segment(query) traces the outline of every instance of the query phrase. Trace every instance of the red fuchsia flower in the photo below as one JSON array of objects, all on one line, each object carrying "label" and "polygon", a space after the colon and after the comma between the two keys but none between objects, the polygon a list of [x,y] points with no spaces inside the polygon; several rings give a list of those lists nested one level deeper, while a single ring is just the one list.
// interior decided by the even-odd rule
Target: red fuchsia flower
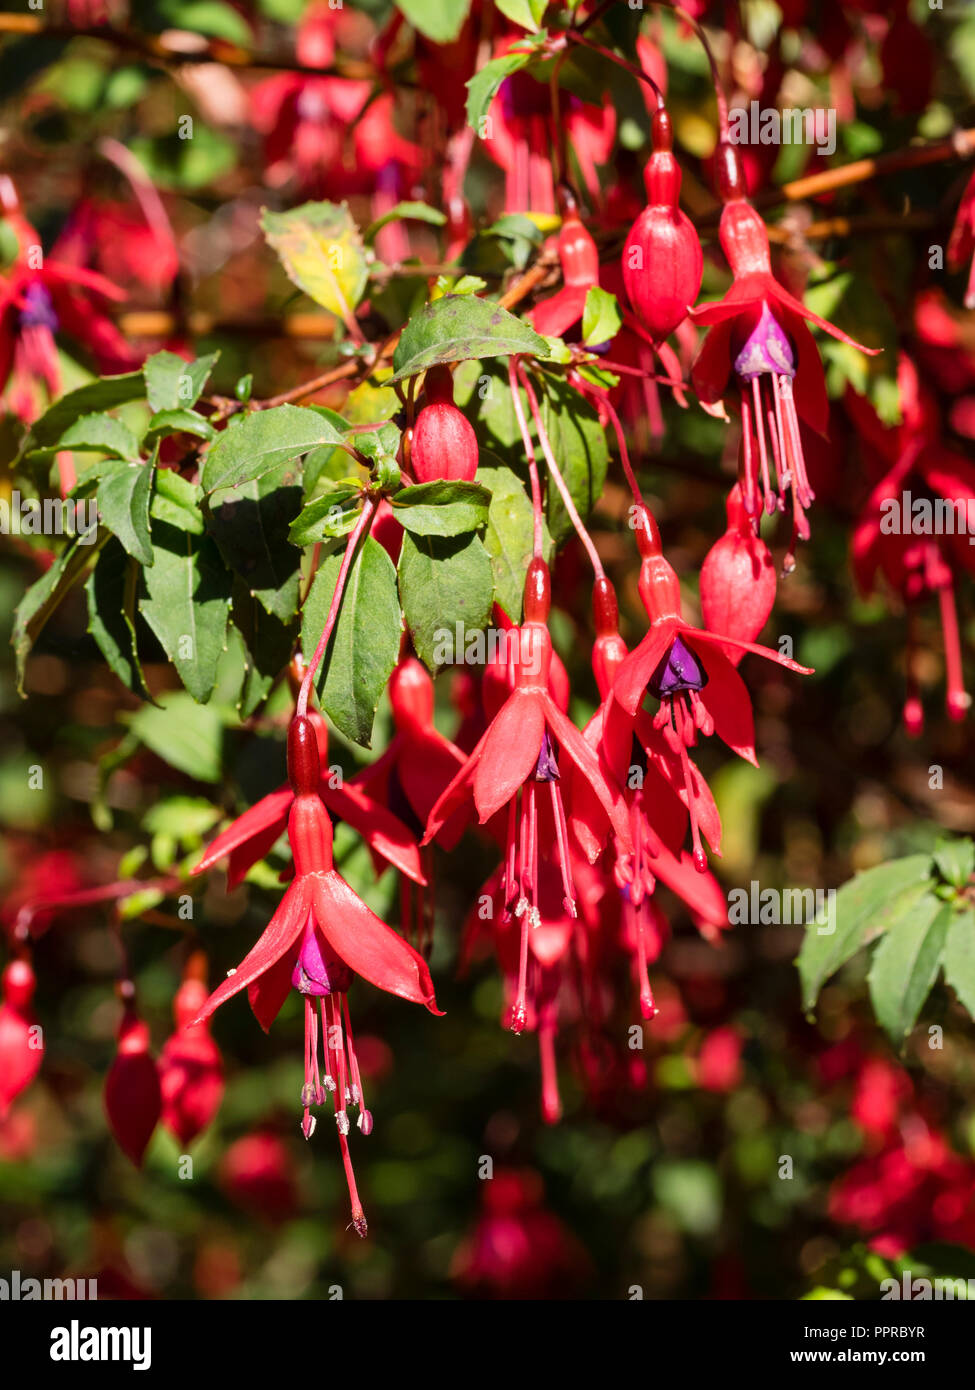
[{"label": "red fuchsia flower", "polygon": [[211,1122],[219,1109],[224,1089],[222,1058],[206,1023],[194,1025],[193,1021],[204,1005],[208,994],[206,983],[206,957],[196,952],[187,964],[183,979],[174,1001],[174,1014],[177,1030],[164,1044],[160,1057],[159,1067],[162,1102],[161,1120],[183,1146],[190,1144]]},{"label": "red fuchsia flower", "polygon": [[[767,546],[754,529],[742,501],[740,487],[737,483],[729,494],[726,505],[727,531],[710,549],[701,567],[700,584],[701,609],[704,626],[711,631],[752,642],[763,629],[774,604],[776,589],[775,567]],[[743,652],[727,649],[726,654],[735,666],[742,658]]]},{"label": "red fuchsia flower", "polygon": [[[362,835],[374,855],[387,862],[418,884],[426,882],[415,837],[407,825],[388,809],[373,799],[352,779],[344,782],[327,775],[322,777],[319,793],[327,809]],[[286,829],[295,794],[287,783],[257,802],[216,837],[192,872],[197,875],[210,869],[223,858],[228,858],[228,890],[242,881],[251,867],[268,853]],[[319,714],[308,715],[315,730],[320,763],[327,767],[328,749],[328,728]]]},{"label": "red fuchsia flower", "polygon": [[654,113],[652,130],[653,150],[644,172],[648,205],[632,225],[623,251],[622,272],[627,295],[637,318],[656,347],[684,321],[700,290],[704,258],[696,231],[679,206],[681,171],[672,153],[672,130],[669,115],[662,106]]},{"label": "red fuchsia flower", "polygon": [[735,1090],[740,1086],[744,1074],[741,1059],[745,1039],[734,1025],[725,1025],[710,1031],[703,1040],[695,1062],[694,1070],[697,1083],[702,1089],[725,1093]]},{"label": "red fuchsia flower", "polygon": [[599,258],[596,243],[583,224],[571,193],[566,189],[560,189],[560,199],[563,209],[562,223],[558,236],[558,251],[562,272],[563,286],[556,294],[536,305],[526,316],[538,333],[546,336],[561,337],[582,320],[588,291],[599,284]]},{"label": "red fuchsia flower", "polygon": [[527,1016],[527,971],[529,934],[540,922],[538,892],[541,806],[547,802],[552,816],[552,840],[562,879],[563,905],[570,916],[577,915],[565,811],[560,786],[562,768],[572,762],[591,785],[617,836],[624,855],[633,852],[629,824],[620,790],[611,784],[592,749],[554,700],[549,689],[552,649],[547,623],[550,606],[550,576],[544,561],[537,557],[530,563],[526,577],[523,626],[519,627],[514,688],[491,719],[486,733],[432,810],[424,838],[427,844],[471,793],[482,825],[506,806],[508,814],[505,860],[505,911],[521,920],[519,984],[509,1023],[513,1032],[523,1031]]},{"label": "red fuchsia flower", "polygon": [[101,302],[123,300],[126,293],[97,272],[59,260],[56,249],[45,259],[37,233],[21,214],[12,184],[5,177],[0,183],[4,221],[14,232],[18,245],[17,257],[0,275],[0,387],[6,408],[28,424],[38,416],[46,402],[60,394],[61,384],[55,334],[62,331],[91,351],[100,372],[121,372],[133,366],[136,357],[101,307]]},{"label": "red fuchsia flower", "polygon": [[877,350],[867,348],[809,310],[785,290],[772,275],[768,232],[759,214],[744,199],[740,165],[734,146],[722,145],[718,187],[725,201],[719,235],[734,281],[723,299],[692,310],[694,322],[709,327],[692,369],[692,383],[702,403],[713,405],[727,395],[732,378],[739,394],[742,422],[741,488],[744,506],[757,525],[760,492],[767,512],[785,511],[787,495],[791,492],[794,536],[808,539],[809,528],[805,513],[814,498],[807,474],[800,433],[800,420],[824,436],[828,425],[828,403],[821,360],[807,320],[839,340],[874,356]]},{"label": "red fuchsia flower", "polygon": [[898,1136],[882,1153],[872,1155],[852,1168],[834,1184],[829,1197],[829,1216],[837,1222],[856,1226],[867,1237],[872,1248],[892,1258],[927,1241],[940,1240],[967,1246],[975,1245],[975,1164],[951,1151],[944,1138],[916,1113],[903,1119]]},{"label": "red fuchsia flower", "polygon": [[[921,390],[911,362],[903,357],[898,372],[905,417],[899,427],[885,431],[872,410],[862,401],[854,406],[868,462],[886,469],[865,503],[850,546],[856,583],[863,594],[873,592],[878,572],[909,607],[907,666],[907,695],[903,714],[906,731],[916,737],[923,729],[923,713],[915,670],[916,628],[915,606],[932,595],[938,597],[944,642],[947,714],[954,720],[963,720],[972,700],[965,687],[954,586],[959,570],[975,577],[975,557],[969,544],[968,517],[975,515],[975,467],[964,457],[941,444],[929,396]],[[934,523],[934,508],[947,505],[951,509],[952,533],[939,535]],[[914,515],[916,503],[928,509],[928,523]],[[956,525],[960,514],[965,524]]]},{"label": "red fuchsia flower", "polygon": [[225,1151],[219,1166],[219,1185],[233,1203],[260,1220],[273,1223],[287,1220],[295,1214],[299,1206],[298,1188],[291,1152],[278,1135],[262,1130],[238,1139]]},{"label": "red fuchsia flower", "polygon": [[472,482],[477,472],[479,456],[476,434],[468,419],[454,403],[452,374],[448,367],[440,365],[427,370],[424,384],[425,402],[415,421],[410,447],[410,466],[418,484],[441,480],[458,480]]},{"label": "red fuchsia flower", "polygon": [[[395,732],[384,754],[352,780],[379,803],[389,806],[419,839],[441,791],[452,779],[464,763],[464,754],[434,727],[434,688],[429,672],[414,656],[402,657],[390,678],[389,693]],[[419,852],[426,888],[419,884],[415,890],[406,878],[401,879],[401,927],[422,952],[429,955],[433,932],[433,852],[429,845]],[[454,849],[468,822],[469,815],[461,809],[442,827],[437,840],[446,850]]]},{"label": "red fuchsia flower", "polygon": [[973,173],[966,187],[959,205],[948,243],[946,260],[949,268],[960,272],[969,266],[969,275],[964,300],[965,307],[969,309],[975,308],[975,173]]},{"label": "red fuchsia flower", "polygon": [[91,266],[114,283],[158,295],[170,292],[179,270],[179,253],[164,214],[150,222],[138,204],[84,197],[74,208],[54,248],[57,258],[67,264]]},{"label": "red fuchsia flower", "polygon": [[160,1116],[162,1103],[159,1075],[156,1063],[151,1054],[149,1028],[136,1011],[132,984],[126,981],[121,987],[125,1005],[118,1035],[117,1051],[106,1078],[104,1093],[104,1103],[109,1123],[116,1141],[133,1164],[138,1167],[142,1165],[144,1154]]},{"label": "red fuchsia flower", "polygon": [[40,1067],[43,1055],[40,1028],[36,1025],[30,1005],[37,984],[31,964],[25,958],[10,961],[4,970],[0,984],[0,1111],[0,1119],[5,1117],[11,1103],[32,1082]]},{"label": "red fuchsia flower", "polygon": [[[319,792],[321,773],[315,727],[306,715],[293,718],[288,738],[288,768],[293,798],[287,830],[295,862],[295,876],[264,933],[241,964],[210,996],[194,1021],[200,1025],[227,1000],[246,988],[254,1014],[266,1032],[276,1017],[292,987],[305,998],[305,1083],[302,1090],[303,1132],[308,1139],[316,1126],[310,1107],[325,1105],[331,1092],[351,1200],[353,1224],[358,1234],[366,1235],[366,1222],[357,1193],[348,1146],[349,1104],[359,1108],[358,1125],[363,1134],[372,1132],[372,1116],[365,1106],[346,996],[356,974],[397,997],[422,1004],[439,1015],[429,970],[423,958],[367,907],[335,870],[332,857],[332,825]],[[319,1001],[324,1069],[319,1060],[319,1018],[313,1001]]]},{"label": "red fuchsia flower", "polygon": [[[652,1019],[657,1011],[647,968],[658,956],[669,929],[653,898],[658,877],[687,904],[703,934],[713,939],[727,923],[727,903],[717,883],[708,872],[700,835],[720,854],[721,824],[709,787],[684,750],[683,758],[676,755],[642,709],[629,716],[611,694],[616,673],[628,654],[619,632],[616,596],[609,581],[602,575],[594,585],[593,606],[596,630],[592,665],[602,701],[583,733],[622,790],[629,814],[634,853],[627,858],[616,846],[615,886],[621,901],[621,940],[631,956],[643,1017]],[[601,853],[610,827],[585,784],[577,777],[568,782],[571,830],[590,863]],[[693,855],[687,855],[681,848],[689,822],[692,830]]]},{"label": "red fuchsia flower", "polygon": [[695,745],[698,733],[716,733],[736,754],[757,765],[754,747],[754,727],[751,703],[746,687],[726,653],[727,649],[754,653],[799,674],[811,674],[811,670],[769,648],[693,627],[682,619],[678,577],[663,556],[658,527],[646,507],[637,510],[636,537],[641,554],[640,595],[650,619],[650,628],[640,643],[620,666],[613,682],[613,696],[627,714],[635,715],[648,691],[661,702],[652,726],[662,732],[670,748],[683,761],[687,749]]},{"label": "red fuchsia flower", "polygon": [[[549,87],[523,72],[516,72],[505,79],[491,105],[485,124],[484,147],[492,159],[505,171],[505,212],[523,212],[555,213],[556,201],[552,169],[552,108]],[[610,100],[599,106],[584,102],[572,94],[560,92],[560,122],[564,126],[566,146],[574,156],[584,185],[593,203],[601,197],[597,167],[609,161],[616,133],[616,112]],[[505,39],[498,45],[498,55],[512,49]]]},{"label": "red fuchsia flower", "polygon": [[458,1248],[451,1263],[450,1278],[460,1289],[473,1297],[516,1300],[573,1297],[591,1272],[588,1257],[566,1226],[543,1205],[543,1184],[535,1172],[498,1171],[491,1180],[483,1183],[482,1212],[471,1231]]}]

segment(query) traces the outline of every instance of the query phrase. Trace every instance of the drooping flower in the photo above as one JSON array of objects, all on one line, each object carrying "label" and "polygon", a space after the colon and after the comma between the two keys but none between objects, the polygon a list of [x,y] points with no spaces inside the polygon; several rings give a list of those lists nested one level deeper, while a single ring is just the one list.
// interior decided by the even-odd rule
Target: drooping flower
[{"label": "drooping flower", "polygon": [[305,1082],[301,1095],[304,1137],[310,1137],[316,1124],[310,1108],[325,1104],[331,1092],[356,1231],[363,1237],[368,1229],[356,1189],[347,1140],[350,1104],[359,1108],[358,1125],[363,1134],[371,1132],[373,1118],[365,1106],[346,996],[356,974],[385,991],[438,1012],[429,970],[423,957],[373,913],[333,867],[332,826],[319,792],[321,777],[316,729],[308,716],[296,716],[289,727],[288,768],[292,802],[287,828],[295,865],[295,876],[264,933],[243,961],[211,995],[193,1022],[201,1025],[223,1003],[246,988],[253,1011],[264,1030],[269,1029],[292,987],[305,997]]},{"label": "drooping flower", "polygon": [[[327,809],[362,835],[372,852],[418,884],[426,883],[414,834],[392,811],[372,798],[354,779],[342,780],[327,773],[322,776],[319,793]],[[286,829],[294,795],[287,783],[254,804],[216,837],[192,872],[198,874],[207,871],[224,858],[228,858],[228,889],[242,881],[253,864],[267,854]],[[320,763],[327,767],[328,747],[328,728],[319,714],[308,715],[315,729]]]},{"label": "drooping flower", "polygon": [[97,272],[59,259],[56,249],[45,257],[38,234],[21,213],[15,189],[8,177],[0,178],[0,200],[4,222],[13,233],[17,247],[16,255],[0,276],[0,389],[7,409],[29,424],[62,389],[55,334],[62,331],[90,350],[100,371],[119,372],[134,366],[135,354],[102,308],[103,302],[124,300],[126,293]]},{"label": "drooping flower", "polygon": [[949,268],[960,272],[969,266],[969,275],[964,300],[967,309],[975,308],[975,173],[973,173],[966,187],[956,213],[947,248],[946,260]]},{"label": "drooping flower", "polygon": [[[710,549],[702,564],[700,578],[700,592],[702,616],[705,627],[716,634],[723,634],[749,642],[754,641],[764,626],[773,607],[776,593],[776,574],[771,554],[764,542],[754,529],[742,503],[740,487],[737,483],[729,494],[726,504],[727,530]],[[735,666],[742,659],[743,653],[730,648],[725,652]]]},{"label": "drooping flower", "polygon": [[164,1045],[160,1055],[159,1068],[162,1103],[161,1121],[185,1147],[211,1123],[221,1103],[224,1087],[222,1058],[206,1023],[194,1025],[193,1021],[206,1001],[206,958],[197,952],[187,964],[183,979],[174,1001],[174,1016],[177,1029]]},{"label": "drooping flower", "polygon": [[34,973],[29,961],[25,958],[10,961],[3,972],[0,988],[2,999],[0,1003],[0,1118],[5,1116],[11,1103],[32,1082],[40,1067],[43,1055],[42,1035],[34,1020],[31,1004],[36,984]]},{"label": "drooping flower", "polygon": [[681,172],[672,152],[672,133],[669,115],[662,107],[654,113],[652,128],[653,150],[644,172],[648,204],[633,224],[623,250],[622,270],[626,293],[640,323],[656,346],[663,342],[686,317],[699,292],[703,269],[703,256],[698,236],[688,217],[679,209]]},{"label": "drooping flower", "polygon": [[692,310],[693,321],[709,328],[692,369],[692,383],[702,403],[715,404],[725,397],[733,380],[740,401],[742,425],[741,484],[744,507],[757,524],[760,493],[767,511],[785,510],[787,497],[791,495],[794,535],[807,540],[809,528],[805,513],[814,498],[807,475],[799,425],[800,420],[824,436],[828,428],[828,405],[822,363],[807,320],[840,341],[872,355],[878,350],[867,348],[807,308],[780,285],[772,273],[768,234],[764,222],[743,196],[740,164],[734,146],[722,145],[719,172],[720,190],[725,199],[719,234],[734,280],[723,299]]},{"label": "drooping flower", "polygon": [[117,1052],[106,1078],[104,1100],[107,1116],[116,1141],[133,1164],[139,1167],[160,1116],[162,1103],[158,1067],[152,1055],[148,1026],[136,1010],[132,985],[126,981],[122,987],[124,1010],[118,1034]]},{"label": "drooping flower", "polygon": [[527,1020],[527,969],[529,932],[539,924],[540,801],[551,814],[554,853],[561,875],[564,908],[573,917],[576,911],[570,849],[560,779],[571,762],[590,785],[615,830],[624,855],[632,852],[629,822],[619,788],[612,785],[590,746],[552,697],[549,689],[552,649],[547,623],[550,604],[550,577],[544,561],[536,557],[529,565],[525,583],[524,622],[519,629],[513,688],[499,708],[469,758],[433,808],[423,841],[429,842],[458,807],[472,794],[482,824],[506,807],[508,819],[505,856],[505,910],[521,921],[520,965],[518,987],[508,1026],[522,1032]]},{"label": "drooping flower", "polygon": [[650,620],[649,631],[618,669],[613,686],[614,697],[628,714],[634,715],[649,691],[661,702],[653,726],[662,731],[676,753],[693,745],[698,731],[707,735],[714,732],[738,755],[755,764],[754,727],[750,698],[742,679],[725,653],[727,649],[755,653],[801,675],[812,672],[775,650],[693,627],[681,617],[680,587],[675,572],[663,556],[657,525],[646,508],[639,508],[635,533],[641,554],[640,594]]},{"label": "drooping flower", "polygon": [[437,365],[427,371],[424,385],[425,403],[416,418],[410,446],[410,466],[419,484],[441,480],[473,481],[478,468],[479,456],[476,434],[468,419],[454,403],[452,374],[447,366]]},{"label": "drooping flower", "polygon": [[526,316],[538,333],[547,336],[562,337],[582,319],[589,290],[599,284],[599,255],[595,241],[582,222],[574,199],[567,189],[559,189],[562,209],[562,223],[558,236],[558,250],[562,273],[563,286],[553,295],[537,304]]}]

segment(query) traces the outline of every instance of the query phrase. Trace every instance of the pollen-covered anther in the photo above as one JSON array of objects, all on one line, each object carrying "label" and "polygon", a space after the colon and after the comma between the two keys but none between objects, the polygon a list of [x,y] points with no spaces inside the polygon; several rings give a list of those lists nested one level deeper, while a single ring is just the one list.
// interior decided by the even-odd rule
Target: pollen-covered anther
[{"label": "pollen-covered anther", "polygon": [[335,1118],[339,1134],[345,1136],[350,1132],[350,1123],[349,1118],[345,1110],[339,1110],[336,1114]]},{"label": "pollen-covered anther", "polygon": [[310,1139],[315,1131],[317,1123],[317,1118],[306,1113],[301,1122],[301,1129],[306,1140]]}]

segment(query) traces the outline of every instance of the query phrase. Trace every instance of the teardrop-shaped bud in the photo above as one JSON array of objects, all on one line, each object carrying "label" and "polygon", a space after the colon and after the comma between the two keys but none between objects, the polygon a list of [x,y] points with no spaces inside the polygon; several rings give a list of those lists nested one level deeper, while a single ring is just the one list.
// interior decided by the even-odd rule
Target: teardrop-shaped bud
[{"label": "teardrop-shaped bud", "polygon": [[43,1051],[41,1031],[34,1022],[30,1007],[36,981],[32,968],[26,960],[13,960],[7,966],[2,975],[2,1002],[0,1006],[0,1116],[4,1115],[12,1101],[31,1083],[40,1067]]},{"label": "teardrop-shaped bud", "polygon": [[625,290],[635,313],[655,343],[662,343],[685,319],[699,292],[703,269],[703,254],[696,230],[678,205],[682,174],[670,148],[670,125],[666,112],[658,111],[654,119],[654,148],[644,172],[649,204],[635,221],[624,246],[622,268]]},{"label": "teardrop-shaped bud", "polygon": [[113,1133],[119,1145],[135,1166],[140,1166],[147,1146],[160,1116],[162,1102],[158,1069],[150,1050],[149,1028],[137,1013],[133,1002],[128,1002],[119,1031],[117,1052],[106,1079],[104,1098],[106,1113]]},{"label": "teardrop-shaped bud", "polygon": [[178,1027],[162,1048],[159,1067],[162,1104],[161,1121],[185,1147],[210,1124],[220,1106],[224,1088],[222,1058],[210,1033],[208,1021],[194,1026],[193,1021],[201,1011],[208,995],[206,980],[206,960],[202,953],[194,953],[187,964],[183,979],[174,1001],[174,1017]]},{"label": "teardrop-shaped bud", "polygon": [[[700,594],[704,626],[710,631],[742,641],[753,642],[764,627],[774,603],[776,591],[776,574],[773,559],[764,541],[756,534],[743,504],[740,488],[736,483],[727,500],[727,530],[708,552],[701,569]],[[743,654],[729,648],[724,652],[736,666]]]},{"label": "teardrop-shaped bud", "polygon": [[425,392],[427,402],[418,414],[413,431],[410,458],[412,470],[418,483],[446,480],[474,481],[479,459],[477,440],[473,427],[461,411],[454,405],[452,381],[449,370],[444,367],[436,367],[427,372]]}]

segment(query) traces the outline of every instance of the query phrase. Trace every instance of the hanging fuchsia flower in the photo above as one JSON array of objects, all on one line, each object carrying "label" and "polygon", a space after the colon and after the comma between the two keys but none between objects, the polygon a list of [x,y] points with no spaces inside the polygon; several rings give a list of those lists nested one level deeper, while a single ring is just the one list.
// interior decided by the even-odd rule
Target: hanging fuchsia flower
[{"label": "hanging fuchsia flower", "polygon": [[454,403],[452,374],[447,366],[437,365],[427,371],[424,385],[425,403],[416,418],[410,448],[410,465],[418,483],[427,483],[440,480],[473,481],[478,468],[479,454],[476,434],[468,419]]},{"label": "hanging fuchsia flower", "polygon": [[[315,726],[307,716],[295,716],[288,731],[288,769],[293,801],[287,823],[295,865],[295,876],[262,936],[241,964],[210,996],[194,1021],[200,1025],[227,1000],[246,988],[255,1016],[266,1031],[277,1016],[291,987],[305,998],[305,1084],[302,1091],[303,1133],[310,1138],[316,1124],[310,1107],[324,1105],[332,1093],[342,1155],[351,1197],[353,1226],[364,1237],[367,1224],[357,1194],[348,1146],[349,1104],[359,1107],[358,1126],[364,1134],[372,1131],[372,1114],[365,1108],[346,995],[356,974],[388,993],[421,1004],[439,1015],[429,970],[423,958],[367,907],[333,867],[332,826],[319,792],[321,775]],[[319,1065],[319,1013],[324,1066]]]},{"label": "hanging fuchsia flower", "polygon": [[[716,634],[723,634],[749,642],[754,641],[764,626],[773,607],[776,593],[776,574],[771,554],[764,542],[754,529],[742,502],[740,485],[736,484],[729,494],[726,504],[727,530],[710,549],[701,567],[700,594],[704,626]],[[725,653],[735,666],[741,660],[743,653],[730,648]]]},{"label": "hanging fuchsia flower", "polygon": [[159,1066],[162,1106],[161,1120],[183,1146],[188,1145],[211,1123],[221,1103],[224,1087],[222,1058],[206,1023],[194,1024],[193,1020],[207,1000],[206,958],[197,952],[188,963],[174,1001],[174,1014],[177,1030],[162,1047]]},{"label": "hanging fuchsia flower", "polygon": [[558,237],[558,249],[563,281],[562,288],[554,295],[536,305],[526,316],[538,333],[547,336],[561,337],[582,320],[588,291],[599,284],[599,255],[595,241],[583,224],[573,198],[566,188],[559,192],[563,210],[562,223]]},{"label": "hanging fuchsia flower", "polygon": [[117,1052],[106,1079],[104,1095],[104,1104],[112,1131],[120,1147],[135,1166],[141,1166],[144,1154],[160,1116],[162,1103],[159,1075],[156,1063],[151,1054],[149,1028],[136,1011],[132,986],[128,982],[122,986],[125,1008],[118,1035]]},{"label": "hanging fuchsia flower", "polygon": [[964,300],[967,309],[975,308],[975,173],[973,173],[966,187],[957,211],[947,247],[947,264],[953,271],[962,271],[968,265],[969,275]]},{"label": "hanging fuchsia flower", "polygon": [[539,820],[544,787],[548,786],[555,852],[560,868],[565,910],[574,917],[576,910],[565,810],[560,789],[562,769],[573,763],[589,783],[616,832],[624,854],[632,851],[629,822],[619,789],[611,784],[592,750],[549,692],[552,649],[547,624],[550,602],[550,577],[544,561],[535,557],[527,569],[524,605],[525,622],[519,630],[513,690],[492,718],[488,730],[432,810],[423,842],[428,842],[471,793],[482,824],[507,806],[508,818],[505,859],[505,910],[521,920],[522,940],[519,984],[509,1023],[513,1031],[523,1031],[527,1016],[527,962],[529,930],[539,923],[538,885],[540,841]]},{"label": "hanging fuchsia flower", "polygon": [[6,224],[14,233],[18,247],[16,258],[0,275],[0,388],[7,408],[28,424],[40,414],[47,400],[58,395],[62,387],[55,335],[61,330],[91,351],[100,372],[121,372],[133,366],[136,360],[132,350],[101,308],[102,302],[124,300],[126,293],[97,272],[58,259],[57,248],[45,259],[38,234],[20,212],[17,197],[9,178],[0,179],[0,199]]},{"label": "hanging fuchsia flower", "polygon": [[653,150],[645,170],[648,205],[633,224],[623,250],[622,270],[626,293],[640,323],[656,346],[669,336],[686,317],[699,292],[703,269],[703,256],[698,235],[686,215],[679,208],[681,172],[672,152],[672,132],[669,114],[662,106],[654,114],[652,127]]},{"label": "hanging fuchsia flower", "polygon": [[806,540],[810,532],[805,513],[813,499],[806,469],[800,433],[800,420],[824,436],[828,428],[828,403],[821,360],[807,320],[838,340],[873,355],[880,350],[868,349],[794,299],[772,275],[768,232],[760,216],[743,198],[740,166],[734,146],[723,145],[719,176],[725,201],[719,236],[734,279],[724,298],[693,310],[694,322],[709,327],[691,372],[694,387],[703,404],[716,404],[726,395],[733,378],[739,395],[742,420],[742,496],[746,511],[757,521],[760,492],[767,512],[785,509],[787,496],[791,491],[794,534]]},{"label": "hanging fuchsia flower", "polygon": [[40,1029],[36,1024],[30,1007],[36,985],[33,969],[27,959],[14,959],[7,964],[0,981],[0,1108],[0,1119],[5,1116],[11,1103],[32,1082],[40,1067],[43,1055]]},{"label": "hanging fuchsia flower", "polygon": [[[426,882],[414,834],[393,812],[373,799],[352,779],[346,782],[324,775],[318,791],[328,810],[361,834],[374,854],[420,885]],[[290,787],[285,784],[253,805],[216,837],[192,872],[198,874],[207,871],[224,858],[228,858],[228,888],[236,887],[255,863],[266,855],[286,829],[294,795]],[[327,766],[328,748],[327,726],[319,714],[308,715],[315,729],[320,763]]]},{"label": "hanging fuchsia flower", "polygon": [[634,715],[649,691],[661,702],[653,722],[677,753],[695,743],[697,731],[709,736],[713,731],[738,755],[755,764],[753,714],[747,689],[725,652],[728,647],[761,656],[799,674],[811,674],[811,670],[769,648],[692,627],[681,618],[680,589],[676,574],[663,556],[657,525],[645,508],[638,509],[636,536],[642,556],[639,592],[650,619],[650,628],[640,643],[621,665],[613,685],[614,697],[628,714]]}]

